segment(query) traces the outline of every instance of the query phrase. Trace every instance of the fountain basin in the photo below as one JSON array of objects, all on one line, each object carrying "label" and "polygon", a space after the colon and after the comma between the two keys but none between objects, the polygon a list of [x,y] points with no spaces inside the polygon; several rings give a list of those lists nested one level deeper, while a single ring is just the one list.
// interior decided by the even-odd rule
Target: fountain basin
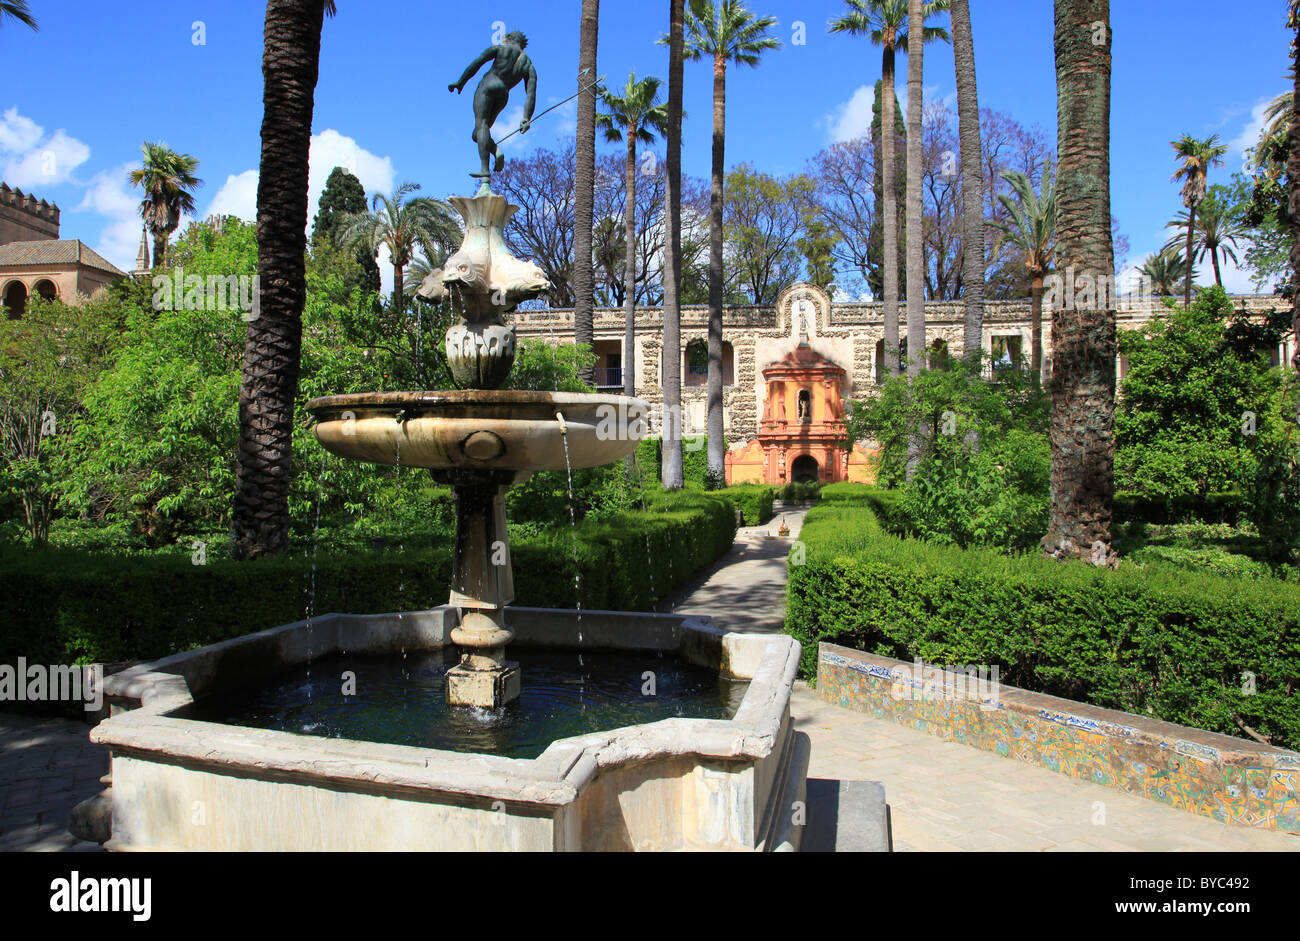
[{"label": "fountain basin", "polygon": [[649,404],[640,400],[608,395],[504,390],[465,390],[461,391],[372,393],[326,397],[309,402],[307,408],[316,418],[315,436],[333,454],[355,461],[441,470],[474,469],[526,472],[604,466],[629,455],[648,431]]},{"label": "fountain basin", "polygon": [[770,850],[798,848],[808,754],[807,738],[793,729],[788,706],[800,652],[796,641],[785,636],[727,634],[703,617],[509,608],[505,616],[520,648],[671,655],[750,682],[732,719],[667,719],[554,741],[532,760],[236,727],[180,717],[201,700],[249,683],[269,683],[289,669],[336,654],[434,651],[447,647],[459,617],[454,607],[409,614],[369,616],[329,615],[166,658],[110,677],[104,688],[114,715],[90,733],[112,755],[112,850],[444,850],[449,851]]}]

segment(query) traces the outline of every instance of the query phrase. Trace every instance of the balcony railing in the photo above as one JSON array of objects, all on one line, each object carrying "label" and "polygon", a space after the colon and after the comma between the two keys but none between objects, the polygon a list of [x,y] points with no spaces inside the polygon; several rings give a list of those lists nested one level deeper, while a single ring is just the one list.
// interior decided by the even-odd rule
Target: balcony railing
[{"label": "balcony railing", "polygon": [[595,370],[597,387],[605,389],[612,388],[623,388],[624,384],[624,374],[622,368],[599,368]]}]

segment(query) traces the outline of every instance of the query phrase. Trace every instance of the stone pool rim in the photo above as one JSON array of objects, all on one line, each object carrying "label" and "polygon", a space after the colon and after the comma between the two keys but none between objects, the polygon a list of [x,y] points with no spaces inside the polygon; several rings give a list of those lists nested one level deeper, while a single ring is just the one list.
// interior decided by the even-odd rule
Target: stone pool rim
[{"label": "stone pool rim", "polygon": [[[170,714],[223,684],[216,672],[238,662],[262,661],[266,676],[313,658],[334,654],[391,652],[398,641],[431,649],[447,645],[458,615],[453,607],[388,615],[324,615],[132,667],[105,680],[105,692],[113,715],[90,732],[92,741],[108,746],[112,755],[233,778],[247,777],[443,804],[481,807],[503,805],[517,816],[545,816],[576,802],[601,774],[628,766],[681,759],[742,770],[776,759],[777,771],[763,775],[771,794],[751,784],[752,800],[769,805],[755,808],[753,848],[793,848],[799,840],[775,811],[782,799],[802,790],[807,758],[790,724],[789,703],[801,649],[788,635],[737,635],[718,629],[708,617],[587,611],[579,612],[521,608],[508,609],[522,646],[631,651],[674,651],[681,657],[750,683],[733,719],[672,718],[556,740],[532,759],[321,737],[178,718]],[[107,849],[150,849],[119,839],[116,826]]]}]

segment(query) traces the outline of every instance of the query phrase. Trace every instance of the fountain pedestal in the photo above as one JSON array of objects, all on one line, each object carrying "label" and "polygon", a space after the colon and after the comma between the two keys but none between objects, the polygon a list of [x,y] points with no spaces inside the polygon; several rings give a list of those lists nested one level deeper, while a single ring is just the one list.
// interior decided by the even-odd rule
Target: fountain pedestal
[{"label": "fountain pedestal", "polygon": [[[432,471],[436,481],[452,486],[457,515],[457,533],[449,603],[460,611],[460,625],[451,631],[451,639],[461,651],[461,663],[447,672],[446,693],[449,704],[499,708],[519,697],[521,684],[519,664],[507,661],[504,653],[514,634],[505,626],[504,607],[514,601],[514,588],[504,496],[508,488],[527,479],[529,472],[465,468]],[[475,442],[467,442],[467,450],[473,451]],[[473,437],[491,432],[476,432]]]}]

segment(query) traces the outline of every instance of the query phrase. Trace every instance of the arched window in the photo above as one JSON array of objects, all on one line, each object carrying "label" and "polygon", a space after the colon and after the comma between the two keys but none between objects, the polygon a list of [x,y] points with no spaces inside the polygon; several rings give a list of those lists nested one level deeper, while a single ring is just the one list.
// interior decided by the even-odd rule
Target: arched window
[{"label": "arched window", "polygon": [[[883,385],[888,378],[886,368],[884,350],[884,339],[877,341],[875,355],[875,381],[877,385]],[[899,363],[906,363],[906,338],[901,338],[899,344]]]},{"label": "arched window", "polygon": [[47,301],[55,301],[58,297],[58,293],[56,285],[50,279],[42,279],[35,284],[34,288],[36,293],[42,298]]},{"label": "arched window", "polygon": [[24,315],[28,297],[28,292],[25,284],[20,281],[12,281],[3,288],[3,305],[6,316],[10,319],[19,319]]},{"label": "arched window", "polygon": [[[708,348],[706,340],[698,338],[689,342],[684,352],[683,385],[689,387],[699,387],[708,385]],[[723,386],[734,386],[734,350],[731,343],[724,340],[722,346]]]}]

